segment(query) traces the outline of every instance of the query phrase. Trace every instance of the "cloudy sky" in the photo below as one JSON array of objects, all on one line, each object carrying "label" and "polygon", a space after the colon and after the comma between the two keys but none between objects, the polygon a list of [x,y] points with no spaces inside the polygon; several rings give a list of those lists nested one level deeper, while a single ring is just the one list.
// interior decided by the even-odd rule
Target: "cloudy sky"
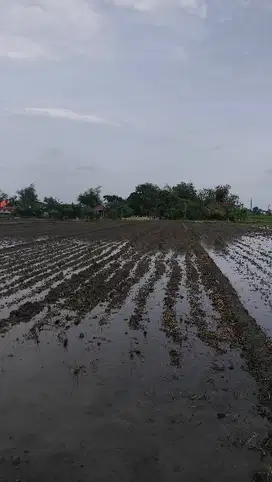
[{"label": "cloudy sky", "polygon": [[162,185],[192,180],[198,188],[220,183],[230,183],[246,204],[253,197],[254,203],[265,207],[272,202],[272,142],[271,129],[272,105],[272,0],[1,0],[0,5],[0,188],[10,193],[31,182],[35,183],[41,197],[48,195],[57,196],[66,201],[73,200],[79,192],[91,186],[102,185],[104,191],[127,195],[138,182],[151,181]]}]

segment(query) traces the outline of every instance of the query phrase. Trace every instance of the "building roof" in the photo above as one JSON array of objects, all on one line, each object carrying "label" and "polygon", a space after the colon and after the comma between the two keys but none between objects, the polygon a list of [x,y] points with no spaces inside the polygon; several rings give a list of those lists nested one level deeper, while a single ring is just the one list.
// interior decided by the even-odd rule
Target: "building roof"
[{"label": "building roof", "polygon": [[14,208],[10,206],[5,206],[7,207],[0,207],[0,213],[9,213],[14,211]]},{"label": "building roof", "polygon": [[100,204],[96,206],[95,205],[94,211],[99,212],[104,211],[106,209],[104,205]]},{"label": "building roof", "polygon": [[5,216],[11,215],[13,212],[13,210],[5,208],[0,208],[0,217]]}]

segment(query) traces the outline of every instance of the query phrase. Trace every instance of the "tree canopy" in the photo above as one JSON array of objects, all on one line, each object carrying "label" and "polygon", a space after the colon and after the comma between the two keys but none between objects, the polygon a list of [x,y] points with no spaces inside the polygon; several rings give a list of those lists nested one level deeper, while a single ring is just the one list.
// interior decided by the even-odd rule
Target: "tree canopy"
[{"label": "tree canopy", "polygon": [[[161,187],[151,182],[139,183],[126,199],[114,193],[101,195],[101,186],[91,187],[78,195],[76,203],[67,204],[52,196],[44,197],[43,202],[39,201],[35,185],[33,183],[17,191],[16,196],[10,197],[4,191],[0,190],[0,200],[9,199],[9,203],[14,206],[19,215],[28,216],[45,216],[60,218],[72,218],[95,217],[94,209],[97,205],[104,204],[104,212],[105,216],[113,219],[134,216],[144,216],[165,219],[186,219],[190,220],[205,219],[231,220],[242,219],[248,211],[243,209],[238,196],[231,191],[231,186],[227,184],[198,190],[192,182],[182,181],[173,186],[167,185]],[[258,209],[254,208],[253,213]]]},{"label": "tree canopy", "polygon": [[34,208],[36,203],[38,202],[38,197],[35,186],[32,182],[32,184],[17,191],[18,201],[20,205],[24,208]]},{"label": "tree canopy", "polygon": [[4,191],[0,189],[0,202],[3,201],[7,200],[8,198],[8,194],[4,192]]},{"label": "tree canopy", "polygon": [[101,187],[99,186],[95,188],[90,188],[78,196],[78,202],[82,205],[90,208],[94,208],[96,205],[101,204],[102,200],[101,199]]}]

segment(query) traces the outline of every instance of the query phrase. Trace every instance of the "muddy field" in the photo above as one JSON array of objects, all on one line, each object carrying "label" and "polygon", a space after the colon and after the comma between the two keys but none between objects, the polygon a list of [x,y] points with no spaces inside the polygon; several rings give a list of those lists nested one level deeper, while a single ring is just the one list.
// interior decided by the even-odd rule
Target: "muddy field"
[{"label": "muddy field", "polygon": [[268,231],[216,223],[190,223],[154,221],[101,222],[94,223],[72,222],[3,223],[0,228],[0,481],[43,482],[105,482],[171,481],[214,482],[259,482],[272,480],[271,382],[272,378],[272,347],[270,339],[272,332],[272,234]]}]

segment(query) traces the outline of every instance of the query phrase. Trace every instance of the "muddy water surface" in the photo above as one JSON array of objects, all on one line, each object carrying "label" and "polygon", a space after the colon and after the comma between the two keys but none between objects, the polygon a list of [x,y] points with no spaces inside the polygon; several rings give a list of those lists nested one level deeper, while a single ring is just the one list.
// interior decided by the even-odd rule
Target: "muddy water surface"
[{"label": "muddy water surface", "polygon": [[257,238],[244,236],[237,242],[229,245],[226,252],[223,254],[212,249],[207,248],[209,254],[223,273],[226,275],[236,290],[241,300],[250,313],[270,336],[272,335],[272,239],[259,236]]},{"label": "muddy water surface", "polygon": [[[205,285],[204,271],[190,240],[185,243],[183,233],[177,249],[178,231],[156,225],[141,234],[136,229],[121,240],[81,241],[79,258],[73,257],[77,243],[72,239],[34,242],[26,248],[25,259],[36,260],[39,266],[28,265],[32,273],[17,271],[21,281],[17,291],[9,293],[18,283],[15,272],[9,275],[17,255],[10,246],[3,248],[1,276],[10,275],[9,282],[0,287],[4,294],[1,311],[2,333],[0,340],[0,417],[1,427],[0,450],[0,480],[43,481],[63,481],[148,480],[154,477],[160,481],[252,481],[256,474],[264,473],[270,454],[260,448],[271,427],[267,419],[259,414],[258,384],[249,372],[242,352],[235,342],[231,327],[226,326],[223,311],[215,307],[213,295]],[[56,280],[57,264],[66,261],[69,266],[61,265],[62,276]],[[26,298],[19,294],[29,282]],[[42,283],[42,290],[37,293],[37,283]]]}]

